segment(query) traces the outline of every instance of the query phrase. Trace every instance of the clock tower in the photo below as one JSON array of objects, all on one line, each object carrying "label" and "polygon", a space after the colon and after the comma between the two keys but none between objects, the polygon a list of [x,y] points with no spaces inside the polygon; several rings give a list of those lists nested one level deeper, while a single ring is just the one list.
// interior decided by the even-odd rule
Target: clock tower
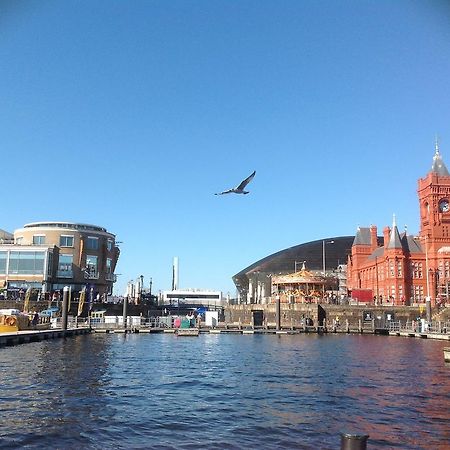
[{"label": "clock tower", "polygon": [[448,245],[450,234],[450,175],[440,155],[438,143],[436,142],[435,149],[435,153],[431,170],[424,178],[418,180],[418,193],[420,208],[420,237],[425,240],[436,251],[443,245]]}]

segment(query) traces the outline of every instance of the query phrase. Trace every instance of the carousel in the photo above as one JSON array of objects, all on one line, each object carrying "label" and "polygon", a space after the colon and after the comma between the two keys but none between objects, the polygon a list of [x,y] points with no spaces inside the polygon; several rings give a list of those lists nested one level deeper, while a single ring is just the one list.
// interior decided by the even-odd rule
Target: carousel
[{"label": "carousel", "polygon": [[318,275],[306,270],[304,262],[300,271],[289,274],[274,276],[272,278],[272,291],[275,296],[279,296],[280,302],[285,303],[318,303],[323,296],[324,290],[327,283],[326,277]]}]

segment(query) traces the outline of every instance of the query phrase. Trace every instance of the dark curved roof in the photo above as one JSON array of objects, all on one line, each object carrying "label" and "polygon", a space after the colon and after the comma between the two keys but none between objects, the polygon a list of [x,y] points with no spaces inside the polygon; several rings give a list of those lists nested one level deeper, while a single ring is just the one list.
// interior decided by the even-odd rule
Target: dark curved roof
[{"label": "dark curved roof", "polygon": [[285,249],[264,258],[254,263],[241,271],[232,277],[235,285],[244,287],[248,285],[248,280],[247,275],[256,272],[261,272],[275,274],[294,272],[296,261],[298,271],[301,267],[301,264],[306,260],[306,270],[321,270],[323,267],[323,242],[326,241],[326,269],[329,270],[336,268],[339,264],[347,264],[347,256],[351,253],[351,249],[355,236],[343,236],[341,237],[332,237],[305,243]]}]

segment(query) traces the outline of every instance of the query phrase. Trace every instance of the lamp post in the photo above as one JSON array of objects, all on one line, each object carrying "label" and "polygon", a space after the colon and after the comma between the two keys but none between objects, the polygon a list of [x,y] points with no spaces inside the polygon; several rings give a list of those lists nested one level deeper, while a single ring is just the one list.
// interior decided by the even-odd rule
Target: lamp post
[{"label": "lamp post", "polygon": [[323,240],[322,242],[322,246],[323,272],[324,277],[323,292],[323,297],[325,297],[325,286],[326,268],[326,264],[325,245],[328,244],[334,244],[334,240],[329,241]]},{"label": "lamp post", "polygon": [[427,294],[425,299],[426,313],[427,322],[430,323],[431,321],[431,306],[430,285],[430,281],[429,279],[430,275],[429,271],[430,272],[428,256],[428,238],[427,240],[428,235],[424,235],[425,247],[425,260],[426,268],[425,266],[426,274],[426,278]]}]

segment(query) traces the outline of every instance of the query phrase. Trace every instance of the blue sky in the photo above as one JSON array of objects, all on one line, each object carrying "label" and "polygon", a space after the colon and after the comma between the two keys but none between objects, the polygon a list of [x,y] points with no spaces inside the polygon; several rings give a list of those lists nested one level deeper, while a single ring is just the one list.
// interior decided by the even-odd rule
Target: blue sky
[{"label": "blue sky", "polygon": [[[122,293],[127,282],[142,274],[147,285],[152,276],[154,291],[170,288],[173,256],[180,257],[180,287],[214,288],[235,295],[232,275],[265,256],[300,243],[340,235],[353,235],[358,225],[390,225],[395,212],[399,227],[406,225],[411,233],[418,232],[417,180],[431,169],[435,135],[439,135],[441,154],[450,167],[450,7],[447,1],[330,1],[198,0],[194,1],[2,0],[0,9],[0,129],[3,205],[0,228],[11,231],[33,221],[52,220],[90,223],[106,227],[122,242],[116,292]],[[246,196],[213,196],[216,192],[232,187],[254,170],[256,175]]]}]

